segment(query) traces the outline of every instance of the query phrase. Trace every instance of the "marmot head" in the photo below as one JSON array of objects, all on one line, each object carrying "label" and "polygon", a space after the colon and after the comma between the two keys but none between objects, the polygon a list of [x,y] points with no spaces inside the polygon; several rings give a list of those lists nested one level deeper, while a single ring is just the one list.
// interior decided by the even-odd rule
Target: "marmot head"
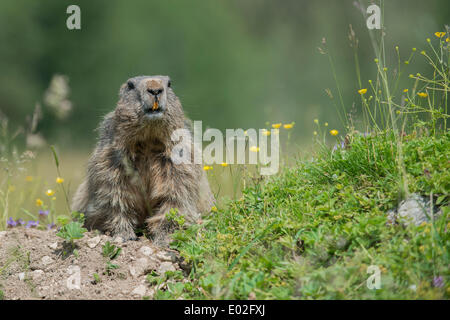
[{"label": "marmot head", "polygon": [[120,88],[118,105],[115,111],[116,120],[122,134],[130,137],[139,138],[136,135],[148,137],[149,134],[154,138],[161,138],[169,136],[173,130],[184,126],[184,114],[179,100],[171,88],[171,81],[169,76],[139,76],[128,79]]}]

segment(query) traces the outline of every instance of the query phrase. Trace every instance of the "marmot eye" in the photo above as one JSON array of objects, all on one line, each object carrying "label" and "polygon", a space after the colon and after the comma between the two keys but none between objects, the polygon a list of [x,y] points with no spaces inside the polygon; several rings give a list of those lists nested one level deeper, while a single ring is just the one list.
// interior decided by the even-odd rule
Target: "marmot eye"
[{"label": "marmot eye", "polygon": [[133,82],[132,81],[128,81],[127,86],[129,90],[131,90],[135,88],[135,86]]},{"label": "marmot eye", "polygon": [[168,85],[166,86],[171,87],[172,84],[170,79],[168,82]]}]

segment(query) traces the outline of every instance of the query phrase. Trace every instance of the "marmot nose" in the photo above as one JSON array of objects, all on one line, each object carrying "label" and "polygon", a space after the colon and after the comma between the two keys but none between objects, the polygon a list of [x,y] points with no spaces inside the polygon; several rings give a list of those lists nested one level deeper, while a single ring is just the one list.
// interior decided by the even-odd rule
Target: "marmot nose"
[{"label": "marmot nose", "polygon": [[163,88],[156,88],[158,89],[152,88],[148,88],[147,91],[152,95],[157,96],[163,92]]}]

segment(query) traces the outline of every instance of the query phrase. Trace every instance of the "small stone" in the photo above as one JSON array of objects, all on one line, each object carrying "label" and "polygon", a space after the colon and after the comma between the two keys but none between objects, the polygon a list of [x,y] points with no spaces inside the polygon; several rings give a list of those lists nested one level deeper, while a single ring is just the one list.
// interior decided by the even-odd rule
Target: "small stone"
[{"label": "small stone", "polygon": [[154,250],[151,248],[147,246],[144,246],[139,249],[139,251],[140,253],[146,256],[150,256],[153,254]]},{"label": "small stone", "polygon": [[163,275],[168,271],[176,271],[175,267],[174,266],[171,262],[162,262],[159,267],[157,271],[159,275]]},{"label": "small stone", "polygon": [[112,242],[116,244],[120,244],[124,243],[124,239],[122,237],[118,236],[114,237],[116,238],[113,238]]},{"label": "small stone", "polygon": [[6,233],[8,232],[4,231],[0,231],[0,239],[1,239],[6,236]]},{"label": "small stone", "polygon": [[33,270],[35,271],[31,272],[31,276],[33,280],[34,281],[39,280],[44,275],[44,271],[42,270]]},{"label": "small stone", "polygon": [[156,266],[155,262],[151,259],[143,258],[139,258],[129,266],[129,271],[131,275],[135,278],[144,275],[152,270],[154,270]]},{"label": "small stone", "polygon": [[156,258],[157,258],[161,261],[169,261],[174,262],[176,257],[175,256],[175,255],[166,251],[161,251],[156,254]]},{"label": "small stone", "polygon": [[134,289],[131,293],[132,295],[136,295],[142,297],[145,295],[146,291],[146,286],[142,284],[140,285]]},{"label": "small stone", "polygon": [[401,202],[398,209],[398,215],[404,225],[408,225],[413,223],[417,226],[424,222],[428,221],[427,215],[429,215],[429,208],[421,197],[416,194],[413,194],[407,199]]},{"label": "small stone", "polygon": [[100,241],[101,239],[101,237],[99,236],[95,236],[97,237],[92,238],[87,241],[88,247],[92,249],[96,247]]},{"label": "small stone", "polygon": [[46,266],[53,263],[54,261],[51,257],[47,256],[45,256],[41,258],[42,265],[43,263]]},{"label": "small stone", "polygon": [[37,293],[39,297],[44,298],[47,296],[47,292],[49,291],[50,287],[48,286],[44,286],[40,288],[38,288]]},{"label": "small stone", "polygon": [[18,274],[18,278],[21,282],[22,281],[25,279],[25,273],[23,272]]},{"label": "small stone", "polygon": [[51,249],[55,250],[57,248],[58,244],[59,243],[55,242],[53,243],[48,245]]}]

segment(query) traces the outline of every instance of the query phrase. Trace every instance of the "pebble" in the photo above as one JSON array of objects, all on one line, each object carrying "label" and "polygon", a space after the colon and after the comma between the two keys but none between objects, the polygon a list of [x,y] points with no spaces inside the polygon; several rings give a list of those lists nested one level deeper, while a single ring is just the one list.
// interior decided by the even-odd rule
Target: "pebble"
[{"label": "pebble", "polygon": [[43,270],[33,270],[35,271],[31,272],[31,276],[33,280],[34,281],[38,280],[45,274]]},{"label": "pebble", "polygon": [[172,263],[175,259],[175,255],[172,254],[168,252],[164,251],[161,251],[156,254],[156,258],[157,258],[161,261],[172,261]]},{"label": "pebble", "polygon": [[51,257],[47,256],[45,256],[41,258],[42,265],[43,263],[46,266],[52,264],[54,261]]},{"label": "pebble", "polygon": [[159,275],[163,275],[168,271],[176,271],[175,267],[174,266],[171,262],[162,262],[159,267],[157,271]]},{"label": "pebble", "polygon": [[55,250],[57,248],[58,244],[59,243],[55,242],[53,243],[48,245],[50,248]]},{"label": "pebble", "polygon": [[155,251],[151,248],[147,246],[144,246],[139,249],[139,251],[140,253],[146,256],[151,256],[154,252]]},{"label": "pebble", "polygon": [[101,239],[101,237],[99,236],[95,236],[97,237],[94,237],[88,240],[87,243],[89,247],[89,248],[93,249],[94,248],[98,245]]},{"label": "pebble", "polygon": [[131,275],[135,278],[145,274],[154,269],[155,269],[156,266],[154,261],[150,259],[144,258],[140,258],[135,261],[129,266],[129,271]]},{"label": "pebble", "polygon": [[145,295],[146,291],[146,286],[142,284],[140,285],[134,289],[131,293],[132,295],[136,295],[142,297]]}]

